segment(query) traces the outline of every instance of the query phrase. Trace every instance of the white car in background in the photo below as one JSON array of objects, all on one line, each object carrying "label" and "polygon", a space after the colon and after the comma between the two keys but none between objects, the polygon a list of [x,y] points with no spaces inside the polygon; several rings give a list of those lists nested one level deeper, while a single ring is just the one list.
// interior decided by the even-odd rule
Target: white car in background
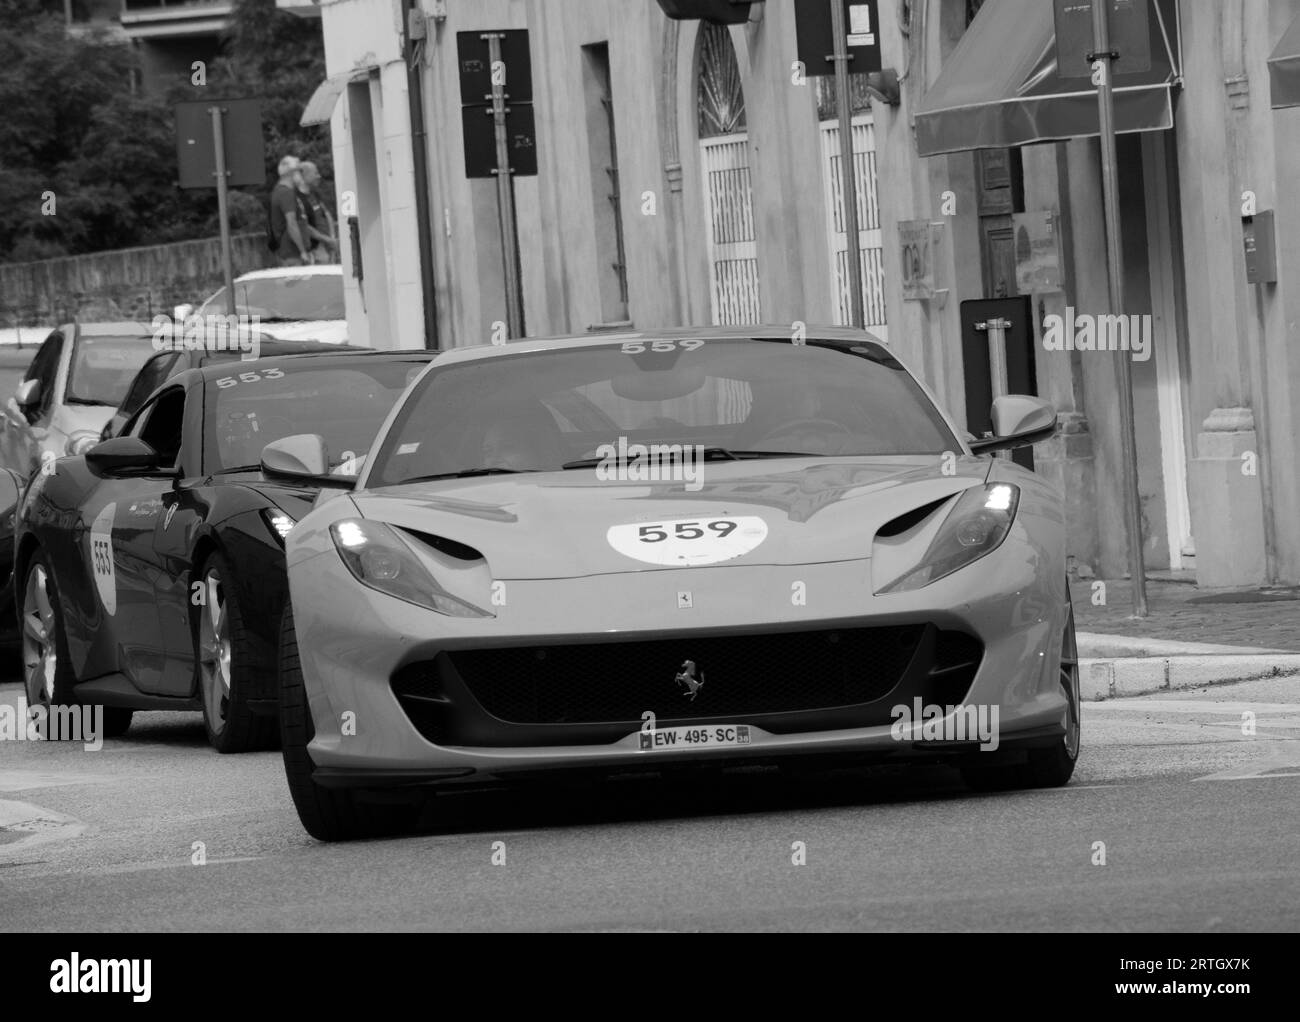
[{"label": "white car in background", "polygon": [[81,455],[100,442],[101,431],[125,396],[140,369],[155,352],[150,327],[135,322],[69,323],[50,333],[35,354],[16,392],[0,406],[0,467],[10,469],[26,481],[46,463],[62,457]]},{"label": "white car in background", "polygon": [[[345,311],[342,267],[338,263],[297,267],[281,267],[252,271],[235,279],[236,314],[259,318],[259,332],[265,337],[283,341],[310,340],[333,344],[348,344],[348,332]],[[179,321],[196,312],[201,316],[228,314],[226,290],[224,286],[195,310],[192,306],[183,305],[176,308],[175,317]]]}]

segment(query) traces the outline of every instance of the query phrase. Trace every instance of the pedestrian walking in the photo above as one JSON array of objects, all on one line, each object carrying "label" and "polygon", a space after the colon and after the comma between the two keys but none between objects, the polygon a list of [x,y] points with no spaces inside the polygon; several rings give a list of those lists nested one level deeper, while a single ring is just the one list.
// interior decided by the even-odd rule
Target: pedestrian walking
[{"label": "pedestrian walking", "polygon": [[286,155],[278,165],[279,179],[270,195],[268,246],[276,253],[282,266],[310,265],[314,262],[305,206],[300,200],[301,163],[293,155]]}]

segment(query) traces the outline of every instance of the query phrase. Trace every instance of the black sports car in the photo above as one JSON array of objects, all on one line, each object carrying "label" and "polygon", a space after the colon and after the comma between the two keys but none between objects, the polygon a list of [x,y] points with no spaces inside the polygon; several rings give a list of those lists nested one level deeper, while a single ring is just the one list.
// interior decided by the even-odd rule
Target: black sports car
[{"label": "black sports car", "polygon": [[[102,704],[106,736],[124,733],[135,709],[202,709],[210,743],[221,753],[273,747],[277,736],[275,642],[287,592],[283,538],[323,490],[356,474],[391,406],[434,355],[419,351],[300,355],[186,370],[153,394],[116,435],[80,457],[60,459],[49,474],[37,473],[18,510],[13,578],[22,634],[23,671],[28,705]],[[261,461],[266,445],[303,433],[319,436],[316,478],[280,477]]]}]

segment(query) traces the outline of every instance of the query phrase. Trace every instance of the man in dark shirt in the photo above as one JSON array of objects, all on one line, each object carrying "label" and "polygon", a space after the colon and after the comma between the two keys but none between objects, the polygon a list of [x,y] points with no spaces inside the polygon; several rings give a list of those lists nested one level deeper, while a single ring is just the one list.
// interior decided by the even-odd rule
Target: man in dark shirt
[{"label": "man in dark shirt", "polygon": [[333,218],[319,194],[321,177],[314,163],[305,160],[300,165],[299,199],[306,212],[308,224],[308,234],[313,245],[312,251],[316,263],[338,262],[338,244],[335,236]]},{"label": "man in dark shirt", "polygon": [[298,183],[301,179],[300,162],[295,156],[284,156],[278,167],[280,178],[271,193],[270,202],[271,233],[278,242],[276,253],[282,266],[310,265],[313,261],[311,249],[312,241],[308,233],[309,229],[304,207],[300,204]]}]

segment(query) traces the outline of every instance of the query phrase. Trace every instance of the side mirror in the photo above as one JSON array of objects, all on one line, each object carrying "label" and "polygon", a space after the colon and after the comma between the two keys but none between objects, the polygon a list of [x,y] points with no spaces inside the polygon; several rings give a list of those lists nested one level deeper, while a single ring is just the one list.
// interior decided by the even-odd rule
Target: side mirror
[{"label": "side mirror", "polygon": [[182,322],[190,316],[195,311],[195,306],[191,304],[181,304],[174,307],[173,314],[174,321],[178,323]]},{"label": "side mirror", "polygon": [[16,390],[15,400],[18,406],[23,409],[29,408],[40,401],[42,388],[40,379],[30,379],[22,382]]},{"label": "side mirror", "polygon": [[1050,403],[1040,398],[1020,395],[1005,395],[995,399],[992,410],[993,437],[974,440],[970,445],[974,453],[983,454],[1025,447],[1050,438],[1055,432],[1058,414]]},{"label": "side mirror", "polygon": [[307,479],[319,479],[329,474],[328,452],[323,438],[315,434],[301,434],[284,438],[268,444],[261,454],[261,468],[267,474]]},{"label": "side mirror", "polygon": [[150,445],[138,437],[116,437],[103,442],[92,448],[85,456],[87,464],[97,474],[110,475],[133,471],[158,471],[162,470],[160,454]]}]

